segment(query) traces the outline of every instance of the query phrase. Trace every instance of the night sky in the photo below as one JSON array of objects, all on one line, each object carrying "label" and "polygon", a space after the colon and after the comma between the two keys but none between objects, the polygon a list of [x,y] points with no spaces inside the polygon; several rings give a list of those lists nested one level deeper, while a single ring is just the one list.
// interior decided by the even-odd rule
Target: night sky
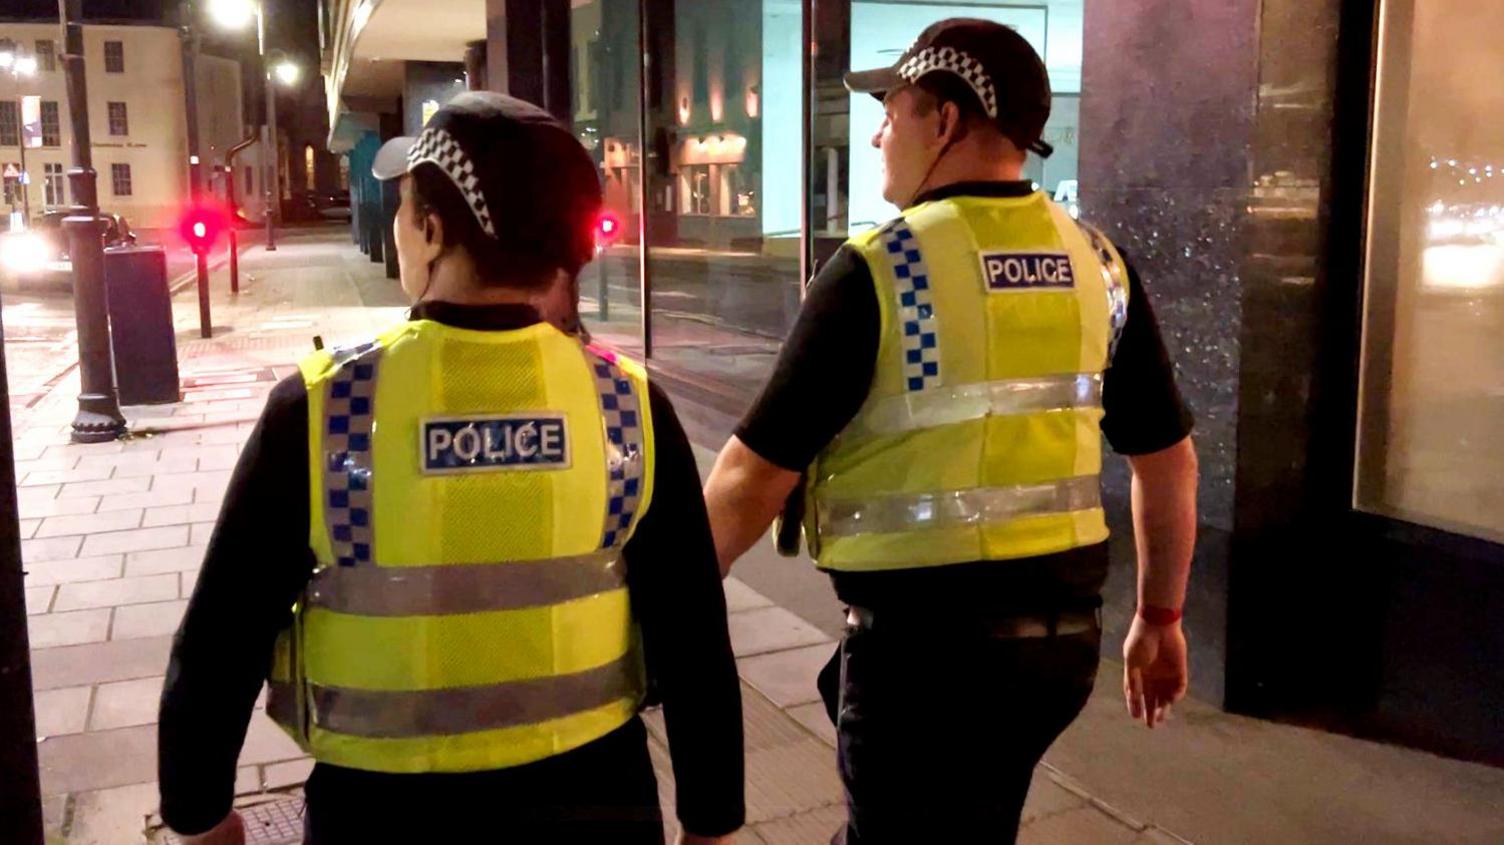
[{"label": "night sky", "polygon": [[[268,7],[268,20],[270,25],[269,46],[281,48],[317,65],[317,0],[265,0]],[[82,3],[85,19],[108,19],[164,22],[164,13],[172,17],[167,23],[174,23],[179,3],[175,0],[86,0]],[[58,0],[0,0],[0,19],[31,18],[57,20]]]}]

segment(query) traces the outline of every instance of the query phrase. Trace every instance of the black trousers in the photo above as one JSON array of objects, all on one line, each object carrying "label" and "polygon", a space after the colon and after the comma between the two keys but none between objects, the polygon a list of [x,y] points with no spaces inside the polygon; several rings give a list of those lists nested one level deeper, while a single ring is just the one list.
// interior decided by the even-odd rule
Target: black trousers
[{"label": "black trousers", "polygon": [[1033,770],[1049,746],[1081,712],[1092,689],[1100,654],[1100,629],[1066,636],[1008,639],[990,637],[983,626],[936,629],[923,625],[884,630],[880,618],[876,628],[850,630],[820,677],[821,692],[838,734],[838,764],[846,793],[849,821],[831,842],[852,845],[929,842],[1014,843]]},{"label": "black trousers", "polygon": [[644,724],[636,716],[623,727],[594,742],[552,758],[512,769],[458,774],[393,775],[317,764],[306,785],[305,844],[320,845],[390,842],[541,843],[624,843],[628,845],[663,845],[663,822]]}]

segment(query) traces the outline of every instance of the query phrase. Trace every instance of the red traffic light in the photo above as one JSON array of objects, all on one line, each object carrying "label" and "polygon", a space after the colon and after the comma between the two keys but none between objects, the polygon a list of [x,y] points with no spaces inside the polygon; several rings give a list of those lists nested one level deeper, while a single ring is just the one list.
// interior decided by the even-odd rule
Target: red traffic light
[{"label": "red traffic light", "polygon": [[201,254],[209,252],[229,225],[228,216],[222,208],[210,205],[195,205],[184,210],[179,222],[179,232],[192,251]]},{"label": "red traffic light", "polygon": [[602,212],[597,219],[596,226],[596,238],[597,248],[604,248],[611,245],[621,237],[624,228],[620,220],[613,214],[609,212]]}]

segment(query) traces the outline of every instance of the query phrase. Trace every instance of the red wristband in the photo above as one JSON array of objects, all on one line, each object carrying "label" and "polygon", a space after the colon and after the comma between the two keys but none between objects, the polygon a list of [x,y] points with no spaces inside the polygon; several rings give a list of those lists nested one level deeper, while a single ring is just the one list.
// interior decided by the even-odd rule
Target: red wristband
[{"label": "red wristband", "polygon": [[1138,608],[1137,615],[1146,622],[1152,625],[1169,625],[1180,621],[1182,617],[1182,610],[1148,605],[1143,605]]}]

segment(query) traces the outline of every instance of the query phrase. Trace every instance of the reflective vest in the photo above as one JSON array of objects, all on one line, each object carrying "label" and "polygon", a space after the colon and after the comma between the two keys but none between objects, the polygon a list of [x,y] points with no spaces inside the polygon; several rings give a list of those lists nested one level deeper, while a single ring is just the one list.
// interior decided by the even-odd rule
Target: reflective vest
[{"label": "reflective vest", "polygon": [[859,413],[815,461],[809,472],[805,532],[812,555],[824,570],[872,571],[1035,556],[1102,542],[1108,536],[1099,491],[1102,376],[1127,313],[1126,265],[1107,240],[1037,192],[1018,198],[959,197],[908,208],[899,219],[848,242],[865,259],[875,283],[881,318],[879,351],[870,392]]},{"label": "reflective vest", "polygon": [[622,548],[651,502],[654,446],[645,373],[632,363],[586,347],[545,323],[513,331],[472,331],[421,320],[402,324],[363,346],[314,354],[299,364],[309,396],[310,538],[316,569],[275,649],[267,711],[318,761],[365,770],[402,773],[475,771],[527,764],[581,746],[625,724],[638,709],[645,685],[625,583]]}]

